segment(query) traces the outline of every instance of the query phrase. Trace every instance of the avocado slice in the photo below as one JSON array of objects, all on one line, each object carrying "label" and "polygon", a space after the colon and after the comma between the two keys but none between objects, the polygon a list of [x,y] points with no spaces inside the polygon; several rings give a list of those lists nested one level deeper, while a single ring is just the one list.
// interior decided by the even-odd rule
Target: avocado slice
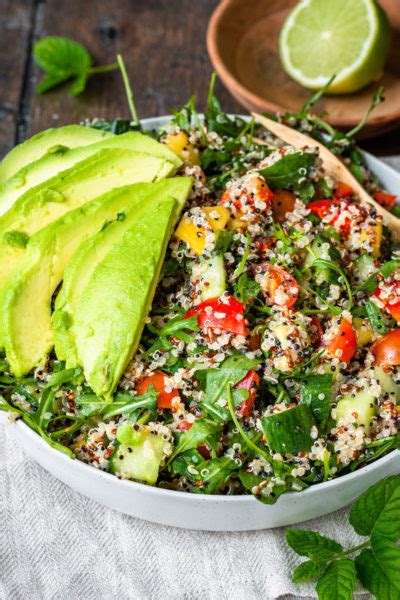
[{"label": "avocado slice", "polygon": [[110,190],[122,185],[140,182],[150,182],[170,175],[175,169],[173,164],[160,158],[127,150],[111,148],[104,149],[51,179],[30,190],[18,199],[12,208],[0,218],[0,290],[9,274],[23,256],[28,238],[68,212]]},{"label": "avocado slice", "polygon": [[61,147],[74,148],[80,146],[84,146],[95,143],[107,137],[113,137],[113,134],[92,128],[74,124],[58,128],[52,128],[39,133],[13,148],[4,158],[0,165],[0,184],[4,183],[7,179],[11,177],[27,165],[37,160],[47,153]]},{"label": "avocado slice", "polygon": [[176,201],[172,198],[162,200],[147,201],[146,210],[138,216],[135,223],[112,248],[105,258],[98,264],[77,303],[74,318],[74,332],[79,361],[83,369],[87,382],[98,396],[111,397],[129,361],[137,349],[147,315],[150,309],[173,224],[176,218]]},{"label": "avocado slice", "polygon": [[144,153],[167,160],[178,169],[182,163],[181,159],[164,145],[149,137],[139,132],[129,132],[122,135],[107,137],[95,143],[73,149],[61,146],[53,152],[49,152],[36,161],[26,166],[5,182],[0,188],[0,216],[10,209],[16,200],[31,188],[72,167],[83,160],[104,148],[120,148]]},{"label": "avocado slice", "polygon": [[[142,201],[148,194],[152,184],[138,184],[113,190],[68,213],[33,236],[27,246],[25,255],[5,285],[0,295],[0,323],[2,334],[2,340],[12,372],[18,377],[23,375],[39,364],[53,346],[51,323],[51,306],[52,296],[62,279],[65,267],[80,245],[107,224],[129,209],[136,211],[145,210],[146,206]],[[169,211],[172,201],[165,201]]]},{"label": "avocado slice", "polygon": [[176,177],[151,184],[146,187],[138,200],[123,216],[109,224],[81,245],[65,269],[62,288],[56,299],[54,312],[52,316],[52,325],[56,352],[58,359],[66,361],[68,367],[78,365],[78,359],[74,336],[74,316],[77,303],[98,264],[100,264],[112,248],[122,237],[127,230],[131,229],[138,217],[137,204],[146,205],[149,196],[152,202],[171,196],[177,201],[177,210],[174,219],[174,225],[183,208],[190,191],[192,183],[192,178]]}]

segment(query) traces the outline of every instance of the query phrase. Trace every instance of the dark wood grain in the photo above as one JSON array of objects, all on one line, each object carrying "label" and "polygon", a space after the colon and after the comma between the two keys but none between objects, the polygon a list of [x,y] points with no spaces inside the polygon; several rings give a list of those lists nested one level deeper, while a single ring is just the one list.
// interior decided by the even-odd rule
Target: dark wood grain
[{"label": "dark wood grain", "polygon": [[[194,93],[198,98],[200,107],[204,105],[211,71],[205,44],[205,36],[208,19],[217,2],[213,0],[121,0],[110,2],[94,0],[79,1],[63,0],[48,0],[41,35],[55,34],[72,37],[87,46],[99,65],[113,62],[117,53],[121,52],[124,56],[133,86],[138,112],[143,117],[165,114],[172,107],[181,105]],[[86,92],[77,98],[72,98],[64,92],[58,91],[34,99],[32,109],[32,123],[28,132],[32,133],[53,125],[79,121],[86,117],[128,117],[128,109],[120,76],[117,72],[91,79]],[[220,94],[225,106],[230,110],[241,110],[221,86]]]},{"label": "dark wood grain", "polygon": [[[80,41],[89,48],[97,64],[105,64],[113,61],[117,52],[121,52],[125,58],[134,89],[137,107],[142,117],[164,114],[172,107],[182,105],[193,93],[197,96],[200,109],[204,106],[211,69],[205,42],[207,25],[212,12],[218,4],[217,0],[83,0],[0,0],[0,155],[26,136],[55,125],[78,122],[86,117],[129,117],[122,83],[118,72],[91,79],[86,92],[78,98],[71,98],[64,88],[40,97],[34,94],[35,87],[42,76],[33,62],[31,52],[32,42],[45,35],[64,35]],[[398,131],[368,142],[368,149],[378,155],[400,154],[400,145]],[[244,111],[222,86],[218,84],[217,91],[225,110],[233,112]]]},{"label": "dark wood grain", "polygon": [[30,40],[36,12],[36,4],[30,0],[0,0],[0,123],[0,156],[7,150],[15,144],[20,111],[20,105],[22,100],[27,62],[29,54]]}]

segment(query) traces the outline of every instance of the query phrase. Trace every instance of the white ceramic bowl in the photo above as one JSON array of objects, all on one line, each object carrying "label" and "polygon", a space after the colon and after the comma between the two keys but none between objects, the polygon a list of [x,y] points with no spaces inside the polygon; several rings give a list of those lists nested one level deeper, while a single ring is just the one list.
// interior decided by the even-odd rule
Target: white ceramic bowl
[{"label": "white ceramic bowl", "polygon": [[[39,436],[20,420],[7,425],[27,454],[49,472],[76,491],[113,509],[130,515],[161,524],[197,530],[227,531],[255,530],[292,524],[318,517],[339,509],[350,503],[369,487],[380,479],[400,472],[400,452],[397,450],[355,472],[328,482],[318,484],[302,492],[281,495],[276,504],[271,506],[263,505],[251,496],[232,496],[192,494],[161,489],[134,482],[118,480],[115,476],[100,471],[77,460],[72,460],[64,454],[48,446]],[[366,152],[364,156],[368,165],[388,191],[398,194],[400,190],[400,176],[390,167]],[[156,128],[169,118],[162,118],[144,120],[145,128]],[[6,423],[7,415],[0,412],[0,421]]]}]

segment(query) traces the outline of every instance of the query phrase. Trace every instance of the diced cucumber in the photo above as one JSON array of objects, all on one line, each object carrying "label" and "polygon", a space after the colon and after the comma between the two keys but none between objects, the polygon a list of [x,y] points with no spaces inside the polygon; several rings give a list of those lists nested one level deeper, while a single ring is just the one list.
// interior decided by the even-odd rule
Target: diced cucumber
[{"label": "diced cucumber", "polygon": [[354,394],[354,396],[351,394],[346,395],[341,398],[338,403],[335,410],[335,417],[338,422],[341,418],[346,419],[351,418],[359,425],[363,425],[367,434],[370,434],[373,419],[378,410],[377,397],[369,390],[363,390]]},{"label": "diced cucumber", "polygon": [[150,484],[156,483],[161,462],[164,456],[164,451],[165,441],[158,435],[154,435],[149,432],[143,432],[141,439],[132,446],[116,442],[115,448],[109,464],[110,472],[128,479],[144,481]]},{"label": "diced cucumber", "polygon": [[377,366],[374,369],[374,374],[381,387],[383,394],[389,394],[389,399],[394,400],[398,403],[400,403],[400,385],[396,384],[391,373],[386,373],[381,367]]},{"label": "diced cucumber", "polygon": [[207,259],[201,259],[194,264],[192,271],[192,279],[200,282],[199,286],[201,290],[201,299],[204,301],[210,298],[215,298],[221,296],[226,289],[226,275],[223,256],[222,254],[217,254]]},{"label": "diced cucumber", "polygon": [[281,454],[293,453],[310,450],[313,443],[311,435],[311,429],[314,424],[313,414],[309,406],[305,404],[300,404],[295,407],[272,415],[264,418],[261,421],[264,433],[266,437],[269,448]]},{"label": "diced cucumber", "polygon": [[363,254],[355,260],[353,267],[354,274],[357,279],[357,284],[359,285],[365,282],[369,278],[371,274],[375,273],[377,269],[375,266],[374,259],[371,255],[367,254]]}]

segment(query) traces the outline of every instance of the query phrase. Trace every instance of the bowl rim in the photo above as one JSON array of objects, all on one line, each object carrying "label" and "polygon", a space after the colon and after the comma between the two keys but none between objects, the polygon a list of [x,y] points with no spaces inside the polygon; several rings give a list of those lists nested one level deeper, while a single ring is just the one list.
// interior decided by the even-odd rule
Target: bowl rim
[{"label": "bowl rim", "polygon": [[[52,454],[57,461],[62,461],[67,467],[72,465],[83,475],[87,475],[90,468],[91,477],[96,477],[110,484],[134,491],[146,493],[157,496],[181,498],[194,503],[200,500],[206,502],[214,502],[243,503],[248,504],[258,501],[252,494],[233,495],[193,493],[184,491],[178,491],[129,480],[120,479],[114,475],[83,462],[76,458],[74,459],[61,451],[50,446],[37,432],[32,429],[20,418],[11,423],[7,417],[9,413],[0,412],[0,423],[3,422],[5,426],[11,426],[20,427],[23,437],[29,437],[34,445],[40,445],[43,450]],[[325,482],[318,483],[298,492],[289,492],[285,494],[297,499],[298,501],[315,493],[323,486],[324,490],[333,489],[339,486],[357,478],[368,472],[373,471],[390,462],[398,455],[400,450],[396,449],[391,452],[355,471]]]},{"label": "bowl rim", "polygon": [[[21,433],[25,438],[29,437],[33,445],[39,445],[43,451],[51,454],[57,460],[63,461],[66,466],[74,466],[81,474],[99,478],[111,485],[120,486],[124,489],[166,497],[180,497],[183,501],[194,502],[199,501],[221,503],[221,502],[250,504],[248,503],[259,502],[250,494],[231,495],[195,493],[174,490],[150,485],[130,480],[120,479],[114,475],[96,468],[76,458],[72,458],[63,452],[52,447],[35,431],[28,426],[20,417],[11,423],[8,417],[11,413],[0,411],[0,422],[7,426],[14,426],[19,428]],[[298,492],[289,492],[284,495],[290,496],[298,500],[316,493],[323,487],[324,490],[340,486],[342,482],[348,482],[378,468],[382,465],[389,463],[399,454],[399,449],[396,449],[353,472],[348,473],[328,481],[318,483]],[[145,130],[165,124],[171,119],[170,114],[140,119]],[[400,175],[389,165],[380,159],[362,150],[364,155],[380,162],[382,166],[400,180]],[[248,120],[252,117],[248,115],[231,114],[231,118],[236,116]],[[199,116],[204,117],[200,112]]]},{"label": "bowl rim", "polygon": [[[265,110],[280,113],[284,112],[284,108],[252,92],[241,83],[231,72],[226,65],[222,57],[218,47],[219,29],[223,21],[225,14],[232,4],[232,0],[222,0],[212,14],[208,25],[206,37],[207,47],[211,62],[229,91],[236,97],[236,94],[243,97],[248,103],[265,106]],[[368,122],[368,127],[380,126],[385,123],[393,123],[400,119],[400,110],[395,110],[388,115],[378,116],[370,115]],[[347,129],[354,127],[355,122],[346,117],[337,116],[332,121],[335,127]]]}]

